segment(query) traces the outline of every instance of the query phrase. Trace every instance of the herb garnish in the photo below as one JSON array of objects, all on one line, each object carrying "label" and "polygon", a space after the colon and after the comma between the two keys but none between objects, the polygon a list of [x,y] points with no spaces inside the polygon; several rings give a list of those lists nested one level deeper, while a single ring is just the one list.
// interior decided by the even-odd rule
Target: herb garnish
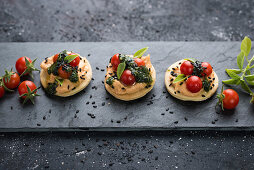
[{"label": "herb garnish", "polygon": [[120,80],[121,76],[125,69],[129,69],[131,72],[135,77],[137,83],[145,83],[149,84],[153,82],[152,77],[148,68],[143,66],[141,66],[139,67],[134,60],[135,56],[137,58],[143,57],[141,56],[147,51],[148,47],[138,50],[134,55],[134,57],[131,57],[127,55],[121,54],[119,54],[120,63],[118,66],[117,71],[116,73],[117,77],[112,76],[107,79],[106,82],[107,84],[111,85],[113,84],[113,80],[116,79]]},{"label": "herb garnish", "polygon": [[134,52],[134,57],[141,58],[143,55],[148,49],[148,47],[144,47],[146,48],[143,48],[139,50],[135,53]]},{"label": "herb garnish", "polygon": [[[251,42],[250,38],[246,37],[242,40],[241,45],[241,52],[238,54],[237,59],[237,64],[239,69],[227,69],[225,70],[227,74],[231,77],[231,79],[222,81],[224,84],[231,85],[238,85],[240,84],[243,90],[249,94],[252,98],[249,102],[254,103],[254,94],[248,85],[254,85],[254,74],[251,74],[251,69],[254,68],[254,64],[251,63],[254,61],[254,55],[249,61],[248,56],[249,55],[251,48]],[[245,68],[243,68],[244,62],[244,61],[246,58],[247,64]],[[237,74],[241,74],[242,72],[242,75],[241,76]]]},{"label": "herb garnish", "polygon": [[183,74],[179,74],[175,79],[173,82],[174,83],[181,82],[179,81],[183,81],[188,78]]}]

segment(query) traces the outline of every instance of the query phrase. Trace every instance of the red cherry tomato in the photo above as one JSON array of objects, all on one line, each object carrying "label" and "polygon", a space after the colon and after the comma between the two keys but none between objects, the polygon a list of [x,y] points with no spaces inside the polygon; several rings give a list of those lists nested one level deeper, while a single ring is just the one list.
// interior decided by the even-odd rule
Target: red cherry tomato
[{"label": "red cherry tomato", "polygon": [[111,63],[113,67],[114,70],[117,70],[117,68],[120,63],[119,54],[118,53],[114,55],[111,59]]},{"label": "red cherry tomato", "polygon": [[2,98],[4,96],[5,92],[4,88],[2,87],[4,86],[0,86],[0,98]]},{"label": "red cherry tomato", "polygon": [[[23,57],[19,58],[16,62],[16,66],[15,64],[16,69],[19,74],[22,74],[27,68],[25,60],[25,57]],[[31,63],[32,63],[32,60],[30,58],[26,57],[27,60]],[[26,75],[30,73],[25,73],[27,74],[23,74]]]},{"label": "red cherry tomato", "polygon": [[185,75],[191,75],[193,73],[193,69],[194,67],[190,61],[185,61],[181,64],[180,69],[181,73]]},{"label": "red cherry tomato", "polygon": [[19,85],[20,81],[20,76],[16,73],[12,72],[13,74],[12,76],[11,74],[9,81],[8,78],[5,76],[4,75],[3,81],[5,86],[10,89],[14,89]]},{"label": "red cherry tomato", "polygon": [[202,67],[204,68],[203,71],[202,76],[206,76],[204,75],[208,76],[212,73],[213,69],[211,65],[207,62],[202,62]]},{"label": "red cherry tomato", "polygon": [[134,75],[132,75],[131,71],[127,69],[128,70],[125,70],[122,74],[120,79],[122,83],[124,83],[126,85],[133,85],[136,81]]},{"label": "red cherry tomato", "polygon": [[145,66],[145,62],[141,59],[139,58],[135,58],[134,60],[137,65],[140,66]]},{"label": "red cherry tomato", "polygon": [[187,79],[186,84],[187,89],[191,92],[194,93],[195,93],[199,92],[202,88],[202,83],[201,79],[197,76],[191,76],[191,77]]},{"label": "red cherry tomato", "polygon": [[57,61],[59,54],[55,54],[53,58],[53,62],[55,63]]},{"label": "red cherry tomato", "polygon": [[[69,63],[71,66],[75,67],[79,65],[80,61],[80,60],[79,56],[77,56],[74,60]],[[71,53],[68,55],[78,55],[76,53]]]},{"label": "red cherry tomato", "polygon": [[231,89],[227,89],[223,91],[224,96],[225,96],[223,100],[223,108],[229,109],[233,109],[238,105],[239,101],[239,97],[237,92]]},{"label": "red cherry tomato", "polygon": [[[20,96],[24,94],[28,93],[27,85],[29,87],[31,91],[35,90],[37,88],[35,84],[31,81],[24,81],[19,85],[18,89],[19,93]],[[23,100],[24,99],[28,96],[22,96]],[[36,95],[36,92],[35,93]]]},{"label": "red cherry tomato", "polygon": [[64,79],[68,79],[70,77],[71,73],[69,72],[67,72],[61,68],[64,66],[60,66],[58,69],[58,72],[59,76],[63,78]]}]

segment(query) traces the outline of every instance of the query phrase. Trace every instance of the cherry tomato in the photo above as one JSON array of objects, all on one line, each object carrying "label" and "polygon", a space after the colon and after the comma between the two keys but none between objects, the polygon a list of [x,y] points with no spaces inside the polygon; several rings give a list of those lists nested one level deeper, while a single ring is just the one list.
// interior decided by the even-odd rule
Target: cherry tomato
[{"label": "cherry tomato", "polygon": [[53,58],[53,62],[55,63],[57,61],[59,54],[55,54]]},{"label": "cherry tomato", "polygon": [[202,88],[202,83],[201,79],[197,76],[191,76],[191,77],[187,79],[186,84],[187,89],[191,92],[194,93],[195,93],[199,92]]},{"label": "cherry tomato", "polygon": [[[80,61],[80,60],[79,56],[77,56],[74,60],[69,63],[71,66],[75,67],[79,65]],[[68,55],[78,55],[76,53],[71,53]]]},{"label": "cherry tomato", "polygon": [[114,55],[111,59],[111,63],[113,67],[114,70],[117,70],[117,68],[120,63],[119,54],[118,53]]},{"label": "cherry tomato", "polygon": [[139,58],[135,58],[134,60],[137,65],[140,66],[145,66],[145,62],[141,59]]},{"label": "cherry tomato", "polygon": [[64,66],[60,66],[58,69],[58,72],[59,76],[63,78],[64,79],[68,79],[70,77],[71,73],[69,72],[67,72],[61,68]]},{"label": "cherry tomato", "polygon": [[202,74],[202,76],[206,76],[204,75],[208,76],[212,73],[213,69],[211,65],[207,62],[202,62],[202,67],[204,67]]},{"label": "cherry tomato", "polygon": [[191,75],[193,73],[193,69],[194,67],[190,61],[185,61],[181,64],[180,69],[181,73],[185,75]]},{"label": "cherry tomato", "polygon": [[124,83],[126,85],[133,85],[136,81],[134,75],[132,75],[131,71],[127,69],[126,69],[122,74],[120,79],[122,83]]},{"label": "cherry tomato", "polygon": [[20,81],[20,77],[17,73],[13,72],[9,72],[13,74],[11,75],[9,81],[7,77],[8,76],[4,76],[3,81],[5,86],[9,89],[14,89],[19,85]]},{"label": "cherry tomato", "polygon": [[[25,80],[27,81],[24,81],[20,84],[18,88],[19,94],[20,96],[24,94],[28,93],[27,85],[29,87],[31,91],[35,90],[37,88],[35,84],[31,81]],[[23,100],[24,99],[28,96],[22,96]],[[36,95],[36,90],[35,93]]]},{"label": "cherry tomato", "polygon": [[0,98],[2,98],[4,96],[5,92],[4,88],[2,87],[4,86],[0,86]]},{"label": "cherry tomato", "polygon": [[[27,68],[25,60],[25,57],[23,57],[19,58],[16,62],[16,66],[15,64],[16,69],[19,74],[22,74]],[[32,60],[30,58],[26,57],[27,60],[31,63],[32,63]],[[23,75],[27,75],[30,73],[27,73]]]},{"label": "cherry tomato", "polygon": [[223,91],[224,96],[225,96],[223,100],[223,107],[227,109],[233,109],[238,105],[239,99],[238,93],[232,89],[227,89]]}]

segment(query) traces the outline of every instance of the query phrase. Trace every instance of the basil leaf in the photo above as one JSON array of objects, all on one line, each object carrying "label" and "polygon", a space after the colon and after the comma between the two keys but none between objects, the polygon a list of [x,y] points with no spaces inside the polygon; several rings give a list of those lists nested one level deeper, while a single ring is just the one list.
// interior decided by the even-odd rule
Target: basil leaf
[{"label": "basil leaf", "polygon": [[252,81],[246,80],[246,81],[249,85],[254,86],[254,81]]},{"label": "basil leaf", "polygon": [[137,51],[134,55],[134,57],[141,58],[139,57],[143,57],[142,56],[148,49],[148,47],[144,47],[146,48],[143,48]]},{"label": "basil leaf", "polygon": [[57,81],[60,86],[62,86],[64,79],[56,79],[58,78],[54,79]]},{"label": "basil leaf", "polygon": [[65,57],[64,60],[65,61],[68,63],[69,63],[75,59],[78,55],[69,55]]},{"label": "basil leaf", "polygon": [[226,70],[227,74],[232,78],[236,80],[239,80],[240,78],[240,76],[239,76],[234,72],[231,70]]},{"label": "basil leaf", "polygon": [[244,80],[241,80],[240,82],[241,86],[247,93],[252,94],[252,91],[251,90]]},{"label": "basil leaf", "polygon": [[246,80],[251,81],[253,81],[254,79],[254,75],[245,75]]},{"label": "basil leaf", "polygon": [[226,72],[229,71],[233,72],[237,74],[240,74],[242,71],[239,69],[226,69]]},{"label": "basil leaf", "polygon": [[246,73],[247,75],[251,75],[251,71],[249,70],[247,70]]},{"label": "basil leaf", "polygon": [[187,78],[184,74],[180,74],[175,78],[176,79],[172,82],[175,83],[185,80]]},{"label": "basil leaf", "polygon": [[238,67],[242,70],[244,61],[244,53],[241,51],[237,57],[237,63]]},{"label": "basil leaf", "polygon": [[230,79],[229,80],[225,80],[221,81],[225,84],[230,85],[238,85],[240,82],[240,80]]},{"label": "basil leaf", "polygon": [[121,62],[118,66],[117,71],[117,76],[120,81],[121,76],[125,69],[126,65],[126,64],[124,61],[122,64]]},{"label": "basil leaf", "polygon": [[241,47],[241,51],[243,52],[245,56],[248,56],[251,49],[251,42],[250,38],[246,37],[242,40]]},{"label": "basil leaf", "polygon": [[197,61],[197,60],[193,58],[185,58],[187,59],[183,59],[194,63]]}]

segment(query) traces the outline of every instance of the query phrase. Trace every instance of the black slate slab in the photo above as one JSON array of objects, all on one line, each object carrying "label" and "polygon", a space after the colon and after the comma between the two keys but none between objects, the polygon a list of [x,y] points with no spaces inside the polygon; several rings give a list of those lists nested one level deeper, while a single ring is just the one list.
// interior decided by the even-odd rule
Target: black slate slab
[{"label": "black slate slab", "polygon": [[[18,97],[18,92],[8,93],[4,98],[0,100],[0,131],[33,131],[56,130],[135,130],[182,129],[186,130],[191,129],[209,129],[232,130],[240,129],[249,130],[253,130],[254,120],[254,106],[249,104],[249,96],[238,89],[240,100],[238,107],[234,110],[221,114],[216,113],[215,109],[215,105],[217,101],[215,95],[207,101],[201,102],[184,102],[170,96],[166,91],[164,84],[164,74],[169,65],[178,60],[188,57],[194,57],[202,61],[207,61],[211,63],[220,79],[228,79],[224,69],[237,67],[236,60],[236,56],[239,52],[240,46],[240,42],[102,42],[94,43],[83,42],[81,43],[0,43],[0,73],[4,74],[4,68],[15,68],[15,63],[18,58],[22,56],[27,56],[33,59],[38,57],[37,68],[43,59],[65,49],[74,51],[88,58],[92,66],[94,79],[86,89],[78,94],[68,98],[52,97],[48,97],[41,88],[38,92],[41,96],[37,98],[35,105],[30,104],[22,105],[21,101]],[[130,54],[145,46],[150,46],[148,51],[151,55],[151,59],[157,73],[157,80],[154,89],[143,98],[129,102],[124,102],[116,99],[106,92],[102,83],[105,73],[105,68],[111,56],[118,52]],[[39,73],[34,73],[36,85],[40,85],[39,77]],[[88,115],[93,114],[95,118]]]}]

